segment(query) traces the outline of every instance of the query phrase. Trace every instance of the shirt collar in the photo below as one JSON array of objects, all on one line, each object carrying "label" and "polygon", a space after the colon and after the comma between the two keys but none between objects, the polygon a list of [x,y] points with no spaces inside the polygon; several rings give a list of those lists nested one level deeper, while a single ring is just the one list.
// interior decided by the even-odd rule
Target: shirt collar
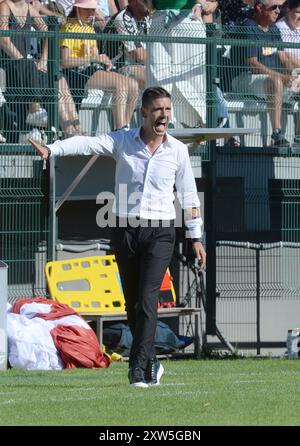
[{"label": "shirt collar", "polygon": [[[142,140],[140,136],[141,128],[142,127],[139,127],[135,129],[133,136],[135,140]],[[167,132],[166,134],[166,140],[163,142],[162,146],[171,146],[171,139],[169,134]]]}]

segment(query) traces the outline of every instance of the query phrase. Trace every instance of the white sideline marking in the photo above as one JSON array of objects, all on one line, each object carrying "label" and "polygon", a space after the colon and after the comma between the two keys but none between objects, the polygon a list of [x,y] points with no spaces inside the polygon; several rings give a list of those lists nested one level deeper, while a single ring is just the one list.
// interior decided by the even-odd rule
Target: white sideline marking
[{"label": "white sideline marking", "polygon": [[231,383],[236,384],[249,384],[268,383],[272,382],[273,381],[259,380],[240,380],[238,381],[234,381]]},{"label": "white sideline marking", "polygon": [[88,397],[76,397],[64,398],[48,397],[42,400],[38,394],[36,399],[32,399],[30,400],[26,399],[26,401],[22,401],[19,399],[16,400],[12,399],[1,402],[0,401],[0,405],[15,404],[13,403],[20,405],[24,404],[25,405],[36,403],[41,403],[49,401],[52,402],[57,403],[61,402],[62,403],[65,401],[76,401],[97,400],[103,400],[103,396],[99,393],[99,397],[86,396]]},{"label": "white sideline marking", "polygon": [[9,399],[11,400],[7,400],[0,403],[0,405],[6,405],[11,404],[17,402],[15,400]]}]

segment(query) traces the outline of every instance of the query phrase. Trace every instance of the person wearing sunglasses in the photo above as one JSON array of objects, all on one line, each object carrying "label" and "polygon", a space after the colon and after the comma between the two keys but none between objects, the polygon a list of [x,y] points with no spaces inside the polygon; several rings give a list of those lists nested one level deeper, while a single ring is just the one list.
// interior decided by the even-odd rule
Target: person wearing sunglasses
[{"label": "person wearing sunglasses", "polygon": [[[276,26],[279,28],[283,42],[287,42],[297,44],[297,47],[289,48],[284,48],[282,53],[281,60],[284,65],[292,74],[296,76],[296,79],[293,83],[291,89],[296,95],[295,97],[298,101],[298,107],[299,105],[300,81],[300,50],[299,46],[300,38],[300,0],[287,0],[285,11],[283,16],[280,20],[276,22]],[[295,131],[293,147],[298,148],[300,147],[300,120],[299,117],[295,121]]]},{"label": "person wearing sunglasses", "polygon": [[273,147],[288,147],[290,143],[285,137],[282,127],[282,112],[283,98],[288,99],[293,95],[291,88],[292,84],[295,79],[282,63],[281,59],[282,55],[283,49],[278,48],[278,43],[282,41],[279,29],[275,26],[275,22],[278,20],[283,2],[282,0],[254,0],[254,12],[253,19],[248,19],[244,22],[245,30],[242,36],[248,40],[257,42],[257,45],[252,46],[248,45],[242,49],[241,60],[242,68],[243,72],[232,81],[232,91],[236,93],[259,97],[265,100],[267,105],[273,132],[271,136]]}]

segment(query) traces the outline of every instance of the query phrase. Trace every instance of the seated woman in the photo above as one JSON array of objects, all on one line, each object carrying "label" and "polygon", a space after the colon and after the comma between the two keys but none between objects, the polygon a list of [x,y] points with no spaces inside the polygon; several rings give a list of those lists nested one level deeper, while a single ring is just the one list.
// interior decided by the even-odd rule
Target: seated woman
[{"label": "seated woman", "polygon": [[[47,112],[40,107],[40,102],[48,83],[47,65],[48,53],[47,41],[43,42],[41,55],[39,60],[29,58],[31,47],[31,37],[19,32],[25,30],[30,30],[32,26],[38,30],[47,31],[47,26],[37,10],[25,0],[5,0],[0,5],[0,30],[17,30],[11,37],[0,37],[0,46],[2,53],[1,65],[6,70],[7,89],[5,94],[8,106],[17,122],[17,130],[24,133],[31,127],[45,127],[47,123]],[[65,137],[81,133],[78,114],[66,80],[62,75],[59,81],[59,89],[60,93],[58,102],[60,121]],[[16,135],[9,135],[9,142],[18,142]],[[37,129],[33,134],[38,138],[42,136]]]},{"label": "seated woman", "polygon": [[[85,89],[99,89],[112,92],[112,109],[114,120],[114,128],[118,129],[129,125],[133,114],[138,94],[138,85],[135,80],[111,71],[112,67],[112,63],[106,54],[99,54],[96,40],[91,39],[73,38],[65,38],[60,41],[61,51],[61,63],[64,75],[68,83],[76,104],[79,105],[85,93]],[[97,4],[96,0],[76,0],[73,8],[69,16],[69,22],[62,27],[62,32],[77,33],[96,34],[91,24],[94,20]]]},{"label": "seated woman", "polygon": [[16,116],[18,130],[22,131],[26,130],[26,119],[38,119],[40,123],[44,125],[47,118],[46,111],[40,108],[40,99],[42,95],[42,89],[45,85],[46,80],[47,62],[47,42],[43,46],[40,60],[36,61],[29,58],[31,46],[30,37],[24,35],[21,31],[29,30],[33,27],[38,30],[46,30],[46,26],[41,17],[36,17],[36,12],[33,7],[27,4],[25,0],[6,0],[0,4],[0,14],[1,18],[0,25],[0,30],[15,30],[11,37],[0,37],[1,57],[1,65],[6,72],[7,85],[6,94],[7,103]]}]

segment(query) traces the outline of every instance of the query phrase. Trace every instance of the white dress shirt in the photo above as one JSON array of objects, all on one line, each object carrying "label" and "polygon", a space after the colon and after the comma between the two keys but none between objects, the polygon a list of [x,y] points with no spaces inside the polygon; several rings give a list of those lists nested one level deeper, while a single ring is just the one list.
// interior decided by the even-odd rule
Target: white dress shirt
[{"label": "white dress shirt", "polygon": [[[173,220],[177,217],[174,205],[174,185],[182,209],[201,208],[195,181],[186,145],[167,134],[166,140],[152,154],[140,137],[140,127],[129,130],[120,130],[94,137],[78,136],[56,142],[48,146],[51,151],[51,156],[86,155],[91,155],[95,154],[113,157],[116,162],[114,213],[121,218],[137,217],[148,220]],[[202,220],[198,213],[197,218],[185,217],[185,223],[189,231],[190,238],[200,238],[202,234]]]},{"label": "white dress shirt", "polygon": [[[296,43],[298,43],[300,38],[300,28],[296,28],[295,30],[291,29],[288,24],[285,17],[284,17],[279,20],[279,21],[274,24],[279,28],[283,42]],[[293,55],[298,59],[300,59],[300,48],[284,48],[284,51],[291,53]]]}]

